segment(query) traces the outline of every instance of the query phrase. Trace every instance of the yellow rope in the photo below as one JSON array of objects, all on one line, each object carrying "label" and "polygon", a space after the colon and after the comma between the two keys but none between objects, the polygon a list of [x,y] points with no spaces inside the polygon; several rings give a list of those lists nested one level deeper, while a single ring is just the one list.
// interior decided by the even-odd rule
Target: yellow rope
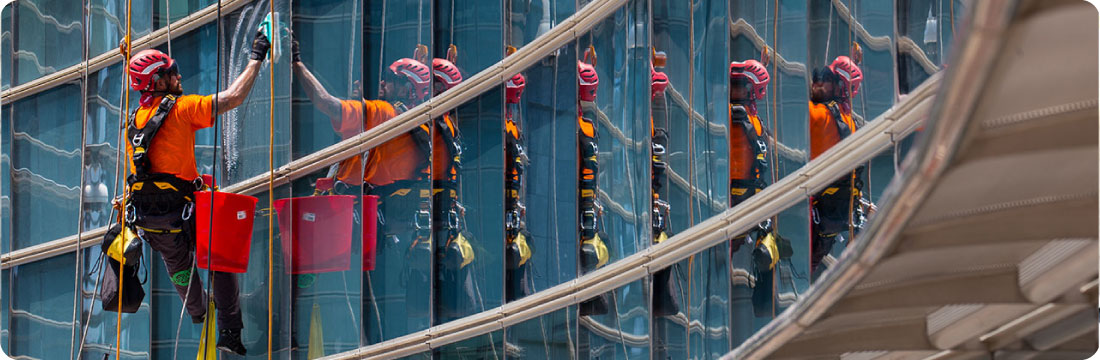
[{"label": "yellow rope", "polygon": [[[268,209],[274,209],[273,201],[274,163],[273,157],[274,147],[274,69],[275,58],[269,51],[269,146],[269,158]],[[267,325],[268,340],[267,345],[267,359],[272,360],[273,320],[272,310],[273,306],[273,228],[274,211],[272,210],[267,213],[268,221],[268,292]],[[271,46],[274,47],[274,43],[277,39],[277,30],[275,26],[276,20],[274,12],[274,1],[269,1],[270,21],[269,31]]]},{"label": "yellow rope", "polygon": [[[125,63],[123,67],[124,91],[124,95],[122,100],[124,103],[123,109],[124,115],[120,120],[120,131],[125,131],[126,127],[125,123],[129,117],[129,87],[125,80],[128,76],[127,71],[132,53],[131,48],[132,44],[131,39],[132,32],[131,21],[132,0],[127,0],[127,19],[124,54],[125,59]],[[121,330],[123,291],[122,281],[123,267],[125,263],[125,257],[120,263],[118,275],[119,279],[118,283],[119,287],[117,298],[118,303],[116,323],[116,359],[121,359]],[[129,187],[124,185],[120,212],[122,220],[125,220],[126,202]],[[126,156],[128,164],[132,156],[128,151]],[[126,165],[122,165],[123,174],[126,174]],[[118,146],[124,146],[121,142]],[[127,226],[124,222],[121,226]]]}]

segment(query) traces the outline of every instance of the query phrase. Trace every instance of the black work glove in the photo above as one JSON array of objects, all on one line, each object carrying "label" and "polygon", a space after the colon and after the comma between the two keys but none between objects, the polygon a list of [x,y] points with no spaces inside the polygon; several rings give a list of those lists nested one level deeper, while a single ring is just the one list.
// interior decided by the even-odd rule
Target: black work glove
[{"label": "black work glove", "polygon": [[271,45],[267,37],[263,33],[262,31],[257,31],[252,44],[250,59],[255,60],[263,60],[266,56]]},{"label": "black work glove", "polygon": [[292,62],[295,63],[301,63],[301,56],[300,51],[299,42],[293,32],[290,32],[291,38]]}]

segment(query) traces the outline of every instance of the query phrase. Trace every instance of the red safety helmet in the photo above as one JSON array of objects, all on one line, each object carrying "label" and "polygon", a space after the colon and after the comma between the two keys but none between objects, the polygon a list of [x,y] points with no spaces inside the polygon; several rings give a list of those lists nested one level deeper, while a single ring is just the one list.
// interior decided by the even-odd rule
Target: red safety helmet
[{"label": "red safety helmet", "polygon": [[770,79],[769,73],[764,65],[755,59],[750,59],[743,62],[739,62],[735,61],[730,63],[730,79],[742,78],[748,80],[752,85],[752,93],[755,99],[759,100],[764,98],[766,94],[766,89]]},{"label": "red safety helmet", "polygon": [[857,94],[858,90],[863,78],[862,72],[858,65],[851,59],[847,56],[839,56],[829,65],[829,69],[836,75],[837,75],[850,91],[849,97]]},{"label": "red safety helmet", "polygon": [[666,73],[656,71],[651,65],[651,97],[659,93],[663,93],[666,89],[669,83],[668,77]]},{"label": "red safety helmet", "polygon": [[138,53],[131,57],[129,64],[130,87],[136,91],[149,91],[153,90],[153,84],[165,73],[176,67],[175,61],[161,51],[153,49],[146,49]]},{"label": "red safety helmet", "polygon": [[577,64],[578,68],[578,81],[579,99],[583,101],[594,101],[596,96],[596,92],[599,82],[598,76],[593,65],[578,60]]},{"label": "red safety helmet", "polygon": [[394,62],[389,66],[389,70],[398,77],[403,77],[409,81],[414,87],[415,94],[418,100],[427,98],[429,94],[431,70],[424,64],[416,60],[408,58],[403,58]]},{"label": "red safety helmet", "polygon": [[519,103],[520,99],[525,88],[525,78],[522,74],[518,73],[505,82],[506,94],[506,102],[512,104]]},{"label": "red safety helmet", "polygon": [[446,91],[462,82],[463,78],[461,73],[454,63],[448,60],[440,58],[434,58],[432,62],[432,70],[435,80],[444,86],[441,91]]}]

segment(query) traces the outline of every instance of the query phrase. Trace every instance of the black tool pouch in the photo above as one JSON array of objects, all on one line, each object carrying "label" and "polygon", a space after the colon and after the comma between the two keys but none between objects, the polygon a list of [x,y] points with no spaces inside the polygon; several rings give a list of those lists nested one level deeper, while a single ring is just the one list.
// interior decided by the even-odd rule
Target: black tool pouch
[{"label": "black tool pouch", "polygon": [[[120,263],[108,257],[107,262],[101,278],[101,289],[99,294],[103,310],[107,311],[116,312],[120,310],[119,306],[121,301],[121,313],[136,313],[140,307],[145,295],[142,282],[138,277],[138,263],[122,266],[122,272],[119,274]],[[120,282],[122,291],[119,297]]]}]

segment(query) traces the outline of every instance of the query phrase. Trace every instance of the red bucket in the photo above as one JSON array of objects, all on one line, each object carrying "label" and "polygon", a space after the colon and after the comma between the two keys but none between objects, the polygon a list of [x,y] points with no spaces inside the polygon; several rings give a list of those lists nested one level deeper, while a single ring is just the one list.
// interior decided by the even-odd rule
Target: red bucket
[{"label": "red bucket", "polygon": [[377,233],[377,216],[379,196],[375,195],[363,195],[362,214],[363,263],[362,268],[363,271],[369,271],[374,270],[375,266]]},{"label": "red bucket", "polygon": [[[212,269],[216,271],[236,273],[245,273],[248,266],[255,208],[258,199],[250,196],[223,192],[213,192],[213,202],[209,191],[195,192],[196,248],[197,264],[199,268],[206,269],[208,260]],[[208,243],[212,248],[208,250]],[[210,225],[213,218],[213,226]]]},{"label": "red bucket", "polygon": [[290,273],[296,274],[344,271],[350,268],[351,235],[353,222],[354,196],[344,195],[303,197],[275,200],[274,209],[279,213],[278,222],[280,230],[284,260]]}]

